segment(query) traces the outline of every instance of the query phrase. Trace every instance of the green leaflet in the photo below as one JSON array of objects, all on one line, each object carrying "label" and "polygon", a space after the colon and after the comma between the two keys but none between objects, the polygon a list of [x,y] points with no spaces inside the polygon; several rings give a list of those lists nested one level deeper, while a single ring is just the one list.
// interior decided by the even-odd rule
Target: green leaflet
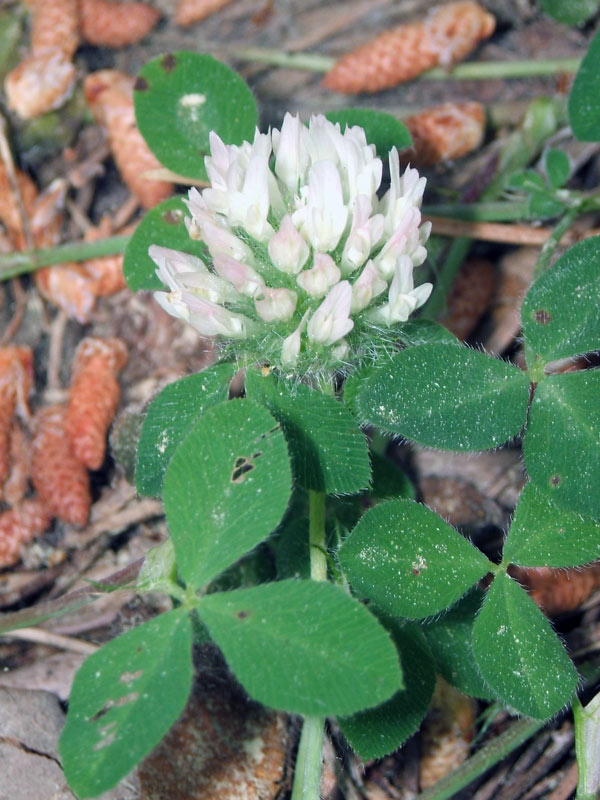
[{"label": "green leaflet", "polygon": [[204,596],[198,604],[198,613],[221,649],[235,675],[252,697],[266,705],[296,713],[321,716],[353,713],[385,701],[403,685],[397,654],[389,635],[373,615],[360,603],[331,583],[302,580],[285,580],[251,588]]},{"label": "green leaflet", "polygon": [[522,304],[521,317],[527,352],[531,352],[545,363],[559,359],[589,352],[600,348],[600,316],[598,312],[598,298],[600,291],[600,274],[598,267],[600,256],[600,237],[596,236],[578,243],[563,254],[551,268],[540,276],[531,287]]},{"label": "green leaflet", "polygon": [[487,558],[441,518],[425,506],[408,500],[392,500],[375,506],[365,513],[339,550],[339,560],[346,577],[354,589],[362,596],[371,600],[388,615],[416,619],[429,616],[446,608],[458,600],[467,590],[490,570],[491,565]]},{"label": "green leaflet", "polygon": [[224,402],[205,411],[176,451],[167,468],[163,493],[167,520],[173,540],[179,572],[184,580],[196,588],[203,586],[266,538],[279,523],[285,511],[291,493],[291,473],[286,443],[278,423],[265,409],[247,400],[234,400]]},{"label": "green leaflet", "polygon": [[529,379],[516,367],[471,349],[453,344],[435,343],[405,349],[391,359],[387,369],[378,370],[366,379],[355,400],[357,414],[362,421],[376,425],[383,430],[399,434],[427,446],[456,451],[486,449],[496,447],[518,434],[524,424],[528,401]]},{"label": "green leaflet", "polygon": [[567,511],[559,506],[545,493],[540,491],[533,483],[528,483],[521,493],[503,552],[503,562],[532,567],[572,567],[589,563],[600,558],[600,525],[597,520],[585,517],[573,511]]},{"label": "green leaflet", "polygon": [[161,615],[109,642],[88,658],[77,673],[71,693],[66,724],[60,739],[59,748],[64,771],[70,786],[81,797],[94,797],[111,788],[134,768],[164,736],[183,710],[189,694],[193,675],[191,626],[187,611],[179,609]]},{"label": "green leaflet", "polygon": [[473,653],[482,676],[496,696],[523,714],[536,718],[545,719],[551,717],[569,702],[577,684],[577,673],[562,645],[548,622],[534,602],[516,582],[504,573],[496,577],[488,592],[473,629]]},{"label": "green leaflet", "polygon": [[573,373],[559,374],[545,378],[536,390],[531,407],[524,443],[524,455],[526,467],[532,481],[540,491],[564,509],[595,517],[600,517],[600,416],[600,370],[586,370]]},{"label": "green leaflet", "polygon": [[363,761],[375,758],[380,758],[397,749],[417,730],[427,711],[435,688],[435,675],[432,663],[432,655],[425,638],[418,626],[414,624],[392,624],[391,631],[399,652],[406,686],[401,689],[390,699],[381,705],[339,720],[340,727],[347,740]]},{"label": "green leaflet", "polygon": [[291,385],[270,375],[265,377],[256,371],[248,370],[246,377],[246,389],[248,397],[266,406],[281,425],[289,447],[295,481],[302,487],[332,494],[355,493],[368,487],[370,479],[370,466],[366,439],[353,416],[343,404],[334,397],[312,389],[302,384]]},{"label": "green leaflet", "polygon": [[243,79],[226,65],[207,54],[185,51],[181,51],[160,56],[146,63],[139,73],[135,86],[134,99],[137,124],[147,144],[159,161],[178,175],[193,179],[207,180],[204,157],[210,153],[209,134],[214,130],[226,144],[240,144],[245,140],[252,141],[258,118],[257,106],[252,93]]},{"label": "green leaflet", "polygon": [[152,400],[143,423],[142,430],[138,445],[136,471],[136,487],[141,494],[160,497],[166,468],[173,454],[181,442],[190,431],[196,421],[206,409],[226,399],[235,369],[233,364],[217,364],[195,374],[183,378],[168,385]]}]

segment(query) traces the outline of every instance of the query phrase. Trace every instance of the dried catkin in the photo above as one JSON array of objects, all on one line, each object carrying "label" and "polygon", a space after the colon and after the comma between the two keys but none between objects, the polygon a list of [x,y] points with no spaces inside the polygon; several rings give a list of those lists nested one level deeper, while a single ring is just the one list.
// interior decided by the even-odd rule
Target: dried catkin
[{"label": "dried catkin", "polygon": [[45,502],[52,514],[65,522],[80,526],[87,522],[91,505],[88,470],[75,455],[65,427],[66,419],[66,407],[62,405],[54,405],[39,410],[35,419],[36,424],[31,449],[31,459],[30,466],[32,482],[41,500]]},{"label": "dried catkin", "polygon": [[374,92],[391,87],[414,78],[437,65],[449,66],[463,59],[472,52],[479,43],[493,33],[495,26],[495,18],[475,2],[455,2],[432,10],[424,21],[401,25],[378,36],[340,59],[324,77],[324,86],[343,93]]},{"label": "dried catkin", "polygon": [[410,132],[413,140],[413,147],[410,153],[410,163],[419,166],[429,165],[463,156],[479,147],[483,139],[485,126],[485,114],[483,106],[476,102],[454,103],[449,102],[423,111],[403,120]]},{"label": "dried catkin", "polygon": [[533,568],[511,566],[508,572],[525,587],[536,604],[549,616],[553,616],[575,610],[587,600],[593,592],[600,588],[600,563],[577,568],[557,569],[547,567]]},{"label": "dried catkin", "polygon": [[0,567],[7,567],[12,565],[20,559],[22,545],[34,537],[42,534],[49,526],[53,517],[45,503],[39,497],[31,497],[13,508],[0,513]]},{"label": "dried catkin", "polygon": [[472,259],[464,262],[454,280],[447,298],[446,311],[440,318],[441,323],[459,339],[464,340],[473,332],[482,316],[487,310],[491,303],[497,282],[497,277],[495,268],[491,261],[484,259]]},{"label": "dried catkin", "polygon": [[124,181],[144,208],[150,208],[170,196],[173,190],[172,183],[144,178],[144,172],[161,168],[160,164],[147,146],[136,124],[133,100],[133,78],[115,70],[101,70],[87,76],[84,82],[84,88],[86,99],[97,122],[106,128],[111,151]]},{"label": "dried catkin", "polygon": [[[13,247],[19,250],[26,249],[26,240],[19,205],[8,176],[4,162],[0,160],[0,220],[5,226]],[[34,183],[28,175],[20,170],[16,170],[16,182],[25,214],[30,217],[33,211],[38,192]]]},{"label": "dried catkin", "polygon": [[60,50],[66,59],[71,59],[79,44],[79,17],[78,0],[36,0],[32,7],[31,32],[31,51],[33,55],[55,49]]},{"label": "dried catkin", "polygon": [[120,398],[120,388],[116,377],[127,361],[127,348],[120,339],[104,339],[86,338],[80,343],[74,359],[66,422],[66,429],[76,457],[91,470],[99,469],[105,458],[107,432],[116,412]]},{"label": "dried catkin", "polygon": [[29,119],[61,106],[70,95],[75,82],[76,71],[71,59],[79,43],[79,17],[78,0],[37,0],[32,6],[31,54],[6,76],[5,85],[8,107],[24,119]]},{"label": "dried catkin", "polygon": [[208,17],[222,8],[230,4],[233,0],[179,0],[176,11],[175,20],[177,24],[184,27],[189,26]]},{"label": "dried catkin", "polygon": [[33,370],[33,358],[32,351],[25,347],[7,346],[0,349],[0,486],[4,483],[10,473],[11,455],[10,441],[13,417],[18,408],[25,414],[28,414],[27,399],[32,386]]},{"label": "dried catkin", "polygon": [[27,493],[29,476],[29,442],[23,429],[17,421],[13,421],[9,435],[9,452],[10,464],[9,473],[2,488],[2,499],[11,506],[21,503]]},{"label": "dried catkin", "polygon": [[138,42],[150,33],[160,18],[161,14],[155,7],[143,2],[121,3],[113,0],[81,0],[80,11],[82,36],[88,42],[95,45],[116,48],[134,44]]}]

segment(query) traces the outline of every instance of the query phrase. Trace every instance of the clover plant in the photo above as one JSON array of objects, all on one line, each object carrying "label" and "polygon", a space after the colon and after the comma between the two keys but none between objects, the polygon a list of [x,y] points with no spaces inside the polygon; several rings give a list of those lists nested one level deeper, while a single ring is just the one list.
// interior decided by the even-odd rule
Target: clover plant
[{"label": "clover plant", "polygon": [[[468,695],[502,703],[517,713],[546,721],[572,702],[580,678],[552,624],[507,571],[509,565],[571,567],[600,559],[600,371],[554,373],[553,362],[600,350],[600,236],[577,243],[531,285],[521,310],[526,369],[465,346],[434,322],[409,317],[427,301],[432,285],[420,278],[429,230],[419,210],[426,181],[412,168],[399,171],[397,149],[410,141],[406,129],[387,115],[348,111],[311,119],[307,125],[287,114],[280,128],[256,134],[257,109],[250,91],[236,74],[207,55],[175,53],[154,60],[142,69],[134,93],[139,126],[155,155],[179,175],[210,180],[210,187],[171,199],[147,213],[125,252],[125,273],[131,288],[152,290],[161,306],[222,343],[218,363],[166,386],[149,404],[139,440],[136,482],[139,493],[162,498],[171,539],[149,553],[138,582],[138,591],[162,591],[173,599],[173,609],[106,644],[85,661],[75,680],[60,748],[68,783],[80,797],[95,797],[114,785],[154,748],[183,710],[193,682],[192,647],[195,638],[209,638],[219,646],[234,675],[254,700],[304,717],[293,797],[318,798],[323,719],[335,715],[350,746],[365,760],[392,752],[417,730],[430,704],[437,672]],[[527,478],[498,564],[423,504],[416,502],[409,482],[369,446],[365,426],[433,448],[461,451],[493,449],[522,436]],[[563,189],[571,168],[564,152],[548,149],[539,172],[516,173],[509,188],[527,196],[535,213],[553,218],[574,207],[574,195]],[[273,580],[218,583],[227,570],[266,541],[278,571]],[[582,83],[598,83],[585,61],[570,100],[574,131],[589,137]],[[245,369],[244,396],[229,400],[231,380],[240,367]],[[389,161],[391,185],[381,194],[383,157]],[[370,491],[370,508],[365,512],[360,501]],[[590,50],[597,68],[597,41]]]}]

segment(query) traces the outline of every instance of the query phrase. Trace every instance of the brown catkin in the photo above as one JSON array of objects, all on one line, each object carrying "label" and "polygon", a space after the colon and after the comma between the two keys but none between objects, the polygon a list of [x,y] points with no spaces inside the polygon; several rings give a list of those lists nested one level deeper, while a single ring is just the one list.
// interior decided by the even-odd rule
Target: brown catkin
[{"label": "brown catkin", "polygon": [[476,102],[455,103],[449,102],[423,111],[407,118],[404,121],[412,136],[413,146],[409,154],[411,163],[418,166],[424,166],[460,157],[476,149],[482,143],[485,126],[485,114],[483,106]]},{"label": "brown catkin", "polygon": [[525,587],[536,604],[549,616],[553,616],[575,610],[587,600],[593,592],[600,588],[600,563],[576,568],[556,569],[547,567],[533,568],[511,566],[508,572]]},{"label": "brown catkin", "polygon": [[8,476],[2,488],[2,499],[12,507],[22,502],[27,492],[29,476],[29,442],[23,429],[17,421],[13,421],[10,431],[10,467]]},{"label": "brown catkin", "polygon": [[117,379],[118,374],[127,361],[127,348],[121,340],[115,338],[106,340],[91,338],[83,339],[77,350],[73,366],[66,422],[66,429],[76,457],[91,470],[98,470],[104,461],[106,449],[106,436],[115,414],[120,398],[120,389]]},{"label": "brown catkin", "polygon": [[46,504],[39,497],[31,497],[13,508],[0,513],[0,567],[7,567],[12,565],[20,559],[22,545],[34,537],[42,534],[50,525],[52,516]]},{"label": "brown catkin", "polygon": [[[0,160],[0,220],[6,227],[10,239],[14,248],[19,250],[26,249],[26,240],[18,202],[13,191],[4,162]],[[28,217],[32,215],[38,192],[36,186],[29,176],[20,170],[16,170],[16,180],[24,211]]]},{"label": "brown catkin", "polygon": [[14,412],[19,408],[27,415],[27,399],[32,386],[33,370],[33,355],[31,349],[26,347],[7,346],[0,348],[0,487],[9,475],[11,463],[11,448],[10,441]]},{"label": "brown catkin", "polygon": [[447,66],[458,62],[470,54],[481,41],[493,33],[496,19],[477,3],[468,1],[451,3],[432,10],[424,21],[401,25],[380,35],[338,60],[324,78],[324,85],[333,90],[348,94],[379,91],[412,79],[437,65]]},{"label": "brown catkin", "polygon": [[30,119],[62,105],[71,93],[75,82],[76,71],[71,59],[79,43],[79,17],[78,0],[37,0],[32,5],[31,54],[6,76],[5,87],[8,107],[24,119]]},{"label": "brown catkin", "polygon": [[36,0],[32,8],[31,35],[31,52],[35,55],[50,50],[59,49],[67,59],[71,59],[79,44],[79,17],[78,0]]},{"label": "brown catkin", "polygon": [[40,269],[35,271],[35,282],[38,289],[45,298],[63,310],[69,317],[83,323],[87,321],[96,301],[95,282],[83,263],[68,262]]},{"label": "brown catkin", "polygon": [[178,25],[185,27],[202,20],[230,4],[234,0],[179,0],[176,11],[175,20]]},{"label": "brown catkin", "polygon": [[137,127],[133,101],[133,78],[115,70],[101,70],[87,76],[84,82],[84,90],[87,101],[97,122],[106,127],[111,151],[124,181],[144,208],[150,208],[171,195],[174,186],[168,182],[144,178],[144,172],[161,168],[160,164],[149,149]]},{"label": "brown catkin", "polygon": [[62,405],[54,405],[39,410],[35,419],[35,433],[32,441],[30,469],[32,482],[42,501],[46,503],[52,514],[65,522],[80,526],[87,522],[91,505],[88,471],[75,455],[65,429],[66,417],[66,407]]},{"label": "brown catkin", "polygon": [[148,4],[143,2],[122,3],[111,0],[81,0],[81,26],[83,38],[88,42],[95,45],[115,48],[122,47],[139,42],[154,28],[161,16],[159,10]]},{"label": "brown catkin", "polygon": [[482,316],[487,310],[492,300],[497,282],[496,268],[488,259],[471,259],[464,262],[454,280],[447,298],[447,306],[446,311],[440,318],[440,322],[459,339],[464,340],[473,332]]}]

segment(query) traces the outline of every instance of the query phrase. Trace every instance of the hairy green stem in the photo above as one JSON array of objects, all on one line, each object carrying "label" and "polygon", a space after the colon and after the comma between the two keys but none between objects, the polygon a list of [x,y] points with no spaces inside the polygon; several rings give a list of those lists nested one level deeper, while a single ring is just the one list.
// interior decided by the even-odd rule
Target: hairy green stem
[{"label": "hairy green stem", "polygon": [[0,280],[5,280],[20,275],[32,272],[40,268],[70,261],[82,261],[98,257],[114,255],[123,253],[131,237],[126,235],[103,238],[93,242],[86,242],[82,241],[69,243],[50,248],[4,254],[0,254]]},{"label": "hairy green stem", "polygon": [[304,717],[302,731],[295,764],[294,779],[291,800],[319,800],[320,794],[324,719],[320,717]]},{"label": "hairy green stem", "polygon": [[598,748],[600,741],[600,695],[596,695],[585,708],[577,697],[572,704],[575,728],[575,744],[578,773],[576,800],[597,800],[600,784],[600,765],[598,759]]},{"label": "hairy green stem", "polygon": [[417,796],[416,800],[447,800],[500,761],[540,730],[547,723],[543,721],[524,718],[514,723],[504,732],[487,744],[455,770],[437,783]]},{"label": "hairy green stem", "polygon": [[327,580],[327,565],[325,531],[325,504],[326,496],[324,492],[309,490],[309,532],[310,554],[310,563],[311,579],[319,581],[323,581]]},{"label": "hairy green stem", "polygon": [[[420,77],[427,80],[470,79],[493,79],[516,78],[550,75],[563,72],[576,72],[581,60],[577,58],[559,58],[555,59],[511,61],[470,62],[457,65],[450,69],[435,68],[423,73]],[[319,54],[298,52],[290,53],[277,49],[253,47],[236,51],[235,57],[242,60],[262,63],[267,65],[318,72],[325,72],[332,68],[337,59]]]},{"label": "hairy green stem", "polygon": [[[304,717],[296,762],[291,800],[319,800],[321,779],[324,717]],[[324,492],[309,490],[309,525],[310,569],[311,579],[318,581],[327,581],[327,568],[325,522],[326,496]]]},{"label": "hairy green stem", "polygon": [[550,235],[544,244],[537,260],[534,270],[534,280],[547,270],[550,264],[553,255],[562,237],[571,226],[576,218],[581,212],[579,206],[570,209],[565,213],[554,227]]}]

